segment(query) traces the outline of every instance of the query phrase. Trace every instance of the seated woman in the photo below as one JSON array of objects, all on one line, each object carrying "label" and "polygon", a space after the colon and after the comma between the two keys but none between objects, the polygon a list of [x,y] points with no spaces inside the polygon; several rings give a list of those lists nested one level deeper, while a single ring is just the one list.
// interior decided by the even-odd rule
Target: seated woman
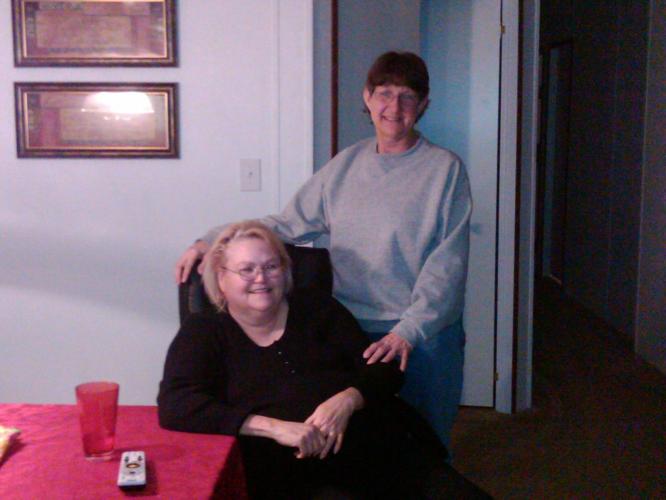
[{"label": "seated woman", "polygon": [[190,316],[174,340],[168,352],[158,398],[160,424],[167,429],[192,432],[238,435],[251,498],[314,498],[326,496],[338,498],[484,498],[488,497],[446,464],[446,451],[425,422],[395,396],[403,379],[396,362],[367,365],[362,355],[369,342],[350,313],[332,297],[312,292],[291,294],[291,263],[282,243],[270,230],[257,221],[247,221],[228,226],[215,241],[203,275],[205,290],[220,312]]}]

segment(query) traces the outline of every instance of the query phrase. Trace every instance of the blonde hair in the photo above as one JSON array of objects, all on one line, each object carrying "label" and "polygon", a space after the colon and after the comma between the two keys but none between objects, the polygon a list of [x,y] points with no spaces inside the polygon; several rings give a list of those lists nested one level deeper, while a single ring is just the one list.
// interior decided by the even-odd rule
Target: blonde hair
[{"label": "blonde hair", "polygon": [[218,236],[209,251],[202,276],[204,287],[210,301],[220,312],[226,311],[227,301],[219,286],[218,279],[219,273],[225,265],[227,260],[227,250],[230,244],[240,239],[256,239],[266,242],[278,255],[285,277],[285,294],[289,293],[293,286],[292,267],[291,260],[283,244],[273,231],[258,220],[246,220],[227,226]]}]

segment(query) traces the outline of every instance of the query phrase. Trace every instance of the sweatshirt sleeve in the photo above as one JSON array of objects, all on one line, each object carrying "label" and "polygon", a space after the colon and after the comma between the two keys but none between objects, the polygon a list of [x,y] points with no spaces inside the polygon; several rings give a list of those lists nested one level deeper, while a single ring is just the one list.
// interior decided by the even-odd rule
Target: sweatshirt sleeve
[{"label": "sweatshirt sleeve", "polygon": [[463,312],[465,288],[468,264],[469,244],[469,226],[472,209],[472,203],[469,182],[464,166],[458,161],[452,169],[441,203],[440,235],[435,247],[429,254],[419,273],[411,295],[411,302],[392,331],[405,339],[414,345],[420,341],[428,339],[456,321]]},{"label": "sweatshirt sleeve", "polygon": [[253,411],[249,405],[230,405],[224,402],[219,385],[224,377],[224,357],[216,333],[218,325],[212,317],[201,315],[192,315],[187,320],[169,347],[157,401],[159,422],[163,428],[187,432],[236,435],[245,419]]},{"label": "sweatshirt sleeve", "polygon": [[[293,244],[304,244],[313,241],[323,234],[329,234],[329,229],[326,214],[323,192],[323,185],[326,174],[325,167],[310,178],[296,193],[280,214],[266,216],[260,221],[277,233],[282,241]],[[222,225],[212,228],[200,239],[211,245],[226,225]]]}]

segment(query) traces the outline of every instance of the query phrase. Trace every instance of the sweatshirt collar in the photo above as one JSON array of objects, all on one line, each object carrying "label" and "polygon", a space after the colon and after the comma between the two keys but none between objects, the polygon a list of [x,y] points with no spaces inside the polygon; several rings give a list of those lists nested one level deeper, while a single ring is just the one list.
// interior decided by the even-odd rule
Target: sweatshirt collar
[{"label": "sweatshirt collar", "polygon": [[405,161],[406,160],[417,152],[424,142],[423,136],[417,132],[418,136],[417,140],[413,146],[407,150],[401,153],[390,154],[381,154],[377,152],[377,142],[373,140],[373,155],[382,169],[386,171],[404,165]]}]

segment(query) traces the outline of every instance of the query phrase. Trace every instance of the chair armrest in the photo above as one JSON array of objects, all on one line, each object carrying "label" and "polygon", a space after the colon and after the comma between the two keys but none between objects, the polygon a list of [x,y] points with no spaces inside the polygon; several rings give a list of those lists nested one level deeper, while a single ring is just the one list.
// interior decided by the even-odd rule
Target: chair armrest
[{"label": "chair armrest", "polygon": [[212,310],[212,306],[207,297],[204,288],[201,275],[197,271],[201,258],[194,263],[191,272],[186,282],[179,284],[178,289],[178,297],[180,324],[182,325],[186,319],[190,314],[207,310]]}]

